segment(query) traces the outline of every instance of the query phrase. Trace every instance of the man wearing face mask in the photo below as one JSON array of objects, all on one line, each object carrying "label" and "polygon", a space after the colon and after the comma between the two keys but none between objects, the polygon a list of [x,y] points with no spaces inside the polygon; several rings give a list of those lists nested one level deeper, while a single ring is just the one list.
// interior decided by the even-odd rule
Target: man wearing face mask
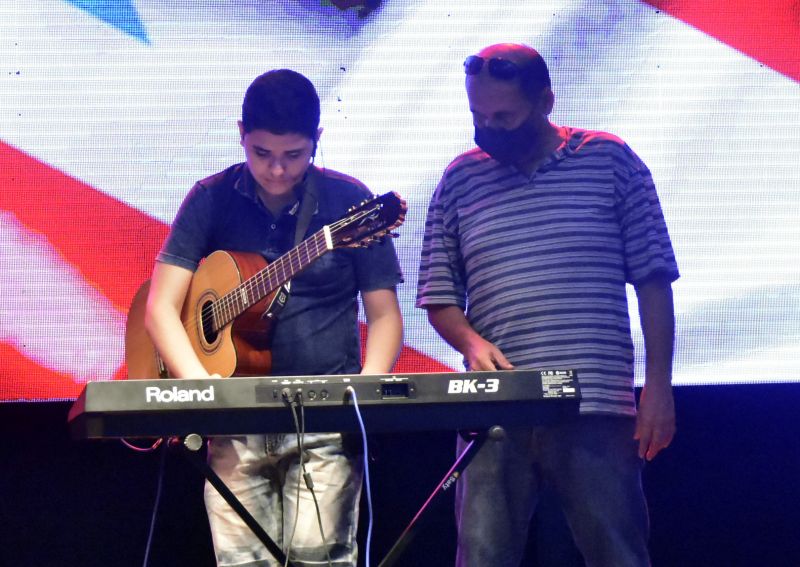
[{"label": "man wearing face mask", "polygon": [[[648,168],[624,142],[610,134],[555,125],[547,119],[555,103],[548,70],[539,52],[525,45],[501,44],[489,46],[465,61],[466,87],[478,147],[459,156],[449,165],[431,200],[420,266],[417,302],[439,334],[463,355],[467,370],[530,369],[576,369],[581,390],[580,416],[560,422],[507,431],[506,439],[484,443],[457,486],[458,566],[518,567],[523,554],[529,524],[541,486],[548,483],[557,493],[577,545],[588,566],[649,566],[647,509],[641,483],[641,466],[670,444],[676,428],[671,383],[674,323],[671,283],[680,276],[659,202]],[[633,353],[625,284],[635,287],[646,348],[645,386],[637,410],[633,387]]]}]

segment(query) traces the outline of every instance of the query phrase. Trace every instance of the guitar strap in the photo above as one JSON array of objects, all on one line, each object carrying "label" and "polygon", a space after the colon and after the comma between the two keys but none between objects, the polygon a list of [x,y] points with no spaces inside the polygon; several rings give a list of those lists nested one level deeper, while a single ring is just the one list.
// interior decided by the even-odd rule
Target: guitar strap
[{"label": "guitar strap", "polygon": [[310,224],[311,218],[316,210],[318,203],[318,181],[319,171],[311,164],[307,171],[304,182],[305,187],[301,199],[300,207],[297,215],[297,219],[294,242],[294,246],[299,245],[303,240],[306,232]]},{"label": "guitar strap", "polygon": [[[304,239],[305,234],[310,224],[311,218],[318,207],[318,185],[320,173],[312,164],[308,169],[303,183],[304,187],[297,216],[296,228],[294,238],[294,246],[299,245]],[[279,287],[272,301],[262,316],[274,321],[285,306],[289,298],[291,280]]]}]

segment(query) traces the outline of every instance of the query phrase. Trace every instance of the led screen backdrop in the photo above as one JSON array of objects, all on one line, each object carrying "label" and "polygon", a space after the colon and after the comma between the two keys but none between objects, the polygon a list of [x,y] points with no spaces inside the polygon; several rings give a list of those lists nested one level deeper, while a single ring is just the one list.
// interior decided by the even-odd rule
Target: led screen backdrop
[{"label": "led screen backdrop", "polygon": [[[323,100],[323,137],[317,163],[361,178],[376,194],[396,189],[411,205],[397,243],[407,282],[400,288],[407,345],[398,369],[424,371],[461,368],[460,357],[435,337],[413,302],[422,229],[427,202],[443,169],[455,155],[471,147],[472,129],[463,87],[462,60],[484,45],[500,41],[524,42],[538,48],[550,63],[556,95],[555,122],[610,131],[624,138],[653,170],[683,275],[675,285],[677,321],[676,382],[689,384],[800,379],[800,16],[793,0],[744,1],[497,1],[385,0],[381,3],[307,0],[156,1],[150,0],[0,0],[0,400],[75,398],[86,381],[124,377],[123,336],[127,307],[136,288],[149,274],[154,256],[182,199],[194,181],[243,159],[236,128],[243,93],[252,78],[270,68],[291,67],[311,77]],[[633,328],[640,362],[641,332]]]}]

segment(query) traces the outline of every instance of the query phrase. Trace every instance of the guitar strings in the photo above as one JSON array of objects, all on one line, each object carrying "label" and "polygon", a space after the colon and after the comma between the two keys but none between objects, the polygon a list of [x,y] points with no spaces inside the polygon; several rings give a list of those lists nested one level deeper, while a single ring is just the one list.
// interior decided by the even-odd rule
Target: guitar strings
[{"label": "guitar strings", "polygon": [[[320,248],[321,238],[324,243],[324,231],[320,230],[305,242],[291,250],[284,256],[230,291],[208,307],[213,310],[216,306],[217,313],[230,313],[234,315],[225,317],[225,322],[217,326],[218,329],[223,327],[250,306],[243,306],[240,310],[238,304],[242,289],[251,297],[250,293],[258,286],[262,286],[265,282],[270,286],[264,295],[265,296],[271,291],[278,288],[281,282],[287,280],[285,266],[288,260],[291,268],[302,266],[302,260],[295,262],[299,257],[301,247],[306,248],[306,255],[311,261],[312,255],[308,253],[309,241],[313,241],[315,248],[313,252],[313,259],[320,257],[328,248],[324,247]],[[202,316],[206,317],[208,309],[206,309]],[[278,278],[278,283],[273,283],[272,280]],[[277,276],[280,270],[283,276]]]},{"label": "guitar strings", "polygon": [[[242,312],[265,297],[289,278],[287,272],[291,273],[303,265],[303,255],[306,259],[306,265],[320,256],[326,249],[320,242],[321,233],[317,233],[307,241],[293,249],[280,259],[266,267],[205,308],[202,316],[206,317],[210,311],[214,311],[218,316],[218,328],[223,327]],[[248,305],[249,299],[261,295],[260,299]],[[247,301],[242,301],[242,291],[246,296]]]},{"label": "guitar strings", "polygon": [[[212,325],[213,331],[218,331],[236,317],[253,305],[245,306],[239,311],[236,298],[244,289],[249,297],[255,288],[266,283],[273,286],[263,295],[267,295],[272,291],[278,288],[281,284],[273,285],[271,281],[279,275],[277,273],[280,269],[285,277],[285,262],[289,261],[289,268],[301,267],[302,262],[300,258],[301,248],[306,248],[305,253],[309,263],[318,258],[328,251],[324,243],[324,228],[305,241],[288,252],[277,261],[272,263],[215,301],[211,302],[201,309],[200,317],[204,323],[209,317],[213,323],[217,322],[216,314],[227,313],[229,309],[234,315],[222,325]],[[375,207],[333,222],[328,226],[332,237],[344,226],[358,221],[375,212]],[[197,317],[193,316],[184,323],[184,328],[187,332],[197,326]],[[309,249],[312,243],[316,246],[309,255]]]},{"label": "guitar strings", "polygon": [[[261,285],[266,281],[269,285],[270,281],[278,277],[279,270],[285,273],[284,262],[273,262],[244,282],[217,299],[210,302],[201,309],[200,318],[204,323],[210,319],[212,323],[211,329],[218,331],[250,306],[246,306],[240,310],[236,304],[241,296],[241,290],[245,291],[249,297],[255,286]],[[315,255],[319,258],[319,232],[300,245],[309,250],[309,241],[313,240],[316,247],[310,254],[307,250],[306,255],[310,258]],[[194,316],[184,322],[184,328],[188,331],[197,325],[198,318]],[[297,247],[285,255],[284,259],[297,250]],[[227,319],[225,323],[217,324],[219,320]],[[229,313],[233,316],[223,318],[223,316]],[[292,261],[291,266],[299,265]],[[280,283],[271,289],[277,289]]]},{"label": "guitar strings", "polygon": [[[240,308],[239,303],[241,291],[245,291],[249,298],[251,292],[260,288],[264,289],[261,299],[280,286],[282,282],[290,278],[285,271],[287,260],[290,268],[302,266],[301,247],[306,249],[306,265],[312,260],[308,245],[311,240],[317,246],[313,252],[313,259],[317,259],[323,254],[328,251],[326,246],[320,247],[324,235],[323,231],[319,231],[310,238],[290,251],[283,257],[232,290],[215,302],[211,303],[200,316],[204,318],[209,315],[209,311],[226,314],[230,313],[234,315],[225,317],[225,322],[217,325],[215,331],[223,327],[233,319],[258,301]],[[377,209],[366,209],[348,217],[334,222],[329,227],[333,237],[345,225],[353,223],[373,213]],[[276,283],[272,281],[280,270],[282,275]],[[269,287],[264,288],[265,282]]]}]

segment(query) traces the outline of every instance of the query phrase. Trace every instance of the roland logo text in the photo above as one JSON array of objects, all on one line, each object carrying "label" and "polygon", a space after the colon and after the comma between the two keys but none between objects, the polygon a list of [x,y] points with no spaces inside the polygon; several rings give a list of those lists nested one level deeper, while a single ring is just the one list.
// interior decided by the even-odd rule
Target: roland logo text
[{"label": "roland logo text", "polygon": [[183,389],[176,386],[171,388],[151,387],[146,387],[145,390],[146,403],[173,403],[196,402],[210,402],[214,401],[214,386],[212,385],[205,389]]}]

